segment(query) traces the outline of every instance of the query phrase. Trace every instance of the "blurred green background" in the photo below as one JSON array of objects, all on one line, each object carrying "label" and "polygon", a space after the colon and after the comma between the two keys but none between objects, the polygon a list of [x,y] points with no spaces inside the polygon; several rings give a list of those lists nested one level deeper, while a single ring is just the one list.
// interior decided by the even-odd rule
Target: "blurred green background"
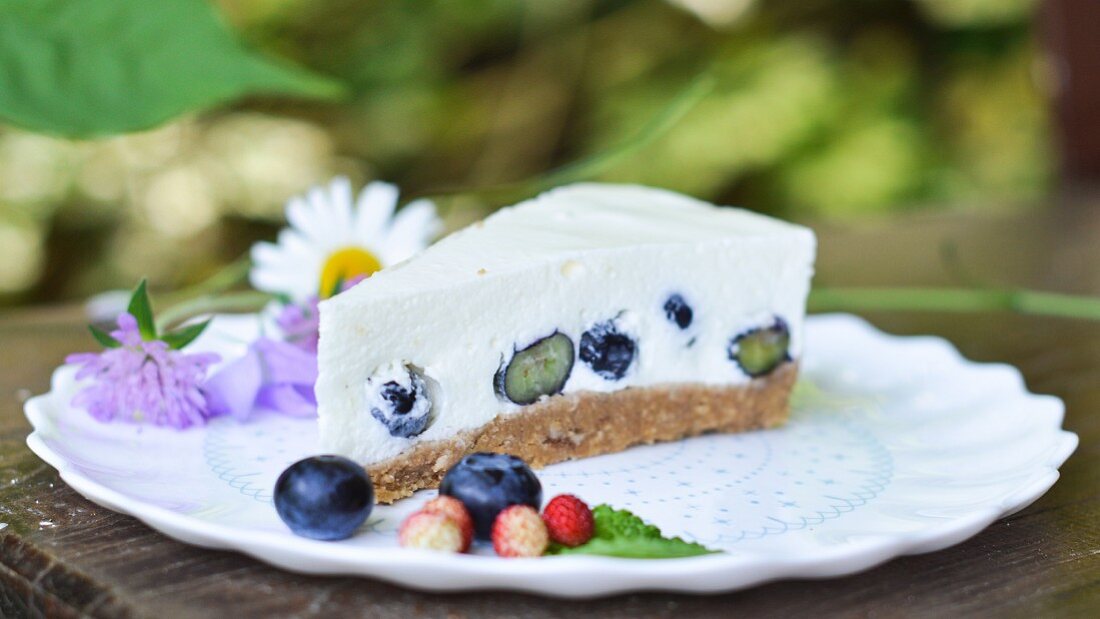
[{"label": "blurred green background", "polygon": [[[664,110],[705,70],[715,76],[715,88],[654,140],[602,171],[599,180],[647,183],[791,218],[852,220],[919,208],[1007,208],[1034,203],[1049,190],[1054,167],[1048,124],[1047,66],[1035,35],[1034,2],[1027,0],[676,0],[626,1],[472,0],[400,1],[324,0],[220,0],[219,11],[250,46],[347,83],[352,95],[335,103],[282,98],[250,98],[137,134],[86,141],[67,140],[0,125],[0,306],[59,301],[131,285],[144,274],[160,289],[184,286],[208,276],[281,226],[285,198],[340,173],[359,184],[376,177],[398,183],[408,195],[430,195],[456,187],[482,187],[530,179],[571,161],[616,150]],[[501,204],[468,195],[439,200],[449,225],[458,227]]]}]

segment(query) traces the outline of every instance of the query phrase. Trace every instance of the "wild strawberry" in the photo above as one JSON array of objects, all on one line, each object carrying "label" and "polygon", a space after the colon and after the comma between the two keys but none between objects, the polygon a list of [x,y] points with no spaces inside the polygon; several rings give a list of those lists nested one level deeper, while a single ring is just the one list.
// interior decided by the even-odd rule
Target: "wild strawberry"
[{"label": "wild strawberry", "polygon": [[472,542],[474,534],[474,527],[472,518],[462,502],[451,496],[440,495],[427,502],[419,511],[429,513],[436,513],[445,515],[452,519],[460,528],[463,540],[463,545],[460,551],[464,552],[468,550]]},{"label": "wild strawberry", "polygon": [[460,525],[449,516],[439,513],[431,513],[419,511],[409,516],[402,524],[398,533],[399,544],[404,547],[453,552],[460,552],[463,547],[463,535]]},{"label": "wild strawberry", "polygon": [[574,495],[564,494],[555,497],[547,504],[543,511],[542,518],[546,526],[550,539],[561,544],[572,547],[578,546],[590,540],[594,533],[594,521],[592,513],[588,505]]},{"label": "wild strawberry", "polygon": [[491,537],[494,549],[500,557],[536,557],[542,555],[550,542],[545,525],[535,509],[527,505],[513,505],[500,512],[494,522]]}]

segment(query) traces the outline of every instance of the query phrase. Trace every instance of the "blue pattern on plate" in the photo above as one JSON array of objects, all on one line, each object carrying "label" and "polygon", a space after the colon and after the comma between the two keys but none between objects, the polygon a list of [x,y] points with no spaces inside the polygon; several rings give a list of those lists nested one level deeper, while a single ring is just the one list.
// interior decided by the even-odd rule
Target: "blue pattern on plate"
[{"label": "blue pattern on plate", "polygon": [[[670,533],[716,547],[728,548],[742,541],[808,528],[847,514],[875,499],[888,486],[894,470],[891,455],[858,419],[878,411],[872,401],[844,399],[803,383],[794,398],[792,421],[781,429],[735,434],[714,434],[681,441],[633,448],[627,452],[559,464],[539,472],[548,497],[558,493],[575,493],[591,504],[602,503],[630,509]],[[313,453],[314,440],[302,441],[303,435],[315,435],[313,420],[266,417],[261,422],[245,424],[222,420],[209,425],[202,449],[207,466],[216,477],[241,494],[265,504],[271,503],[271,488],[277,476],[289,463]],[[370,529],[393,535],[406,509],[396,510],[378,509]],[[420,493],[412,502],[424,501],[434,492]]]}]

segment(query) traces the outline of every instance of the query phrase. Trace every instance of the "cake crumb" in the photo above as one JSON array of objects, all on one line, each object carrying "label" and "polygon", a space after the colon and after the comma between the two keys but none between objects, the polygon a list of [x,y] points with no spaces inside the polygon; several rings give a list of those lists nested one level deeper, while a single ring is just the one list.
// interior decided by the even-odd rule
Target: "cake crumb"
[{"label": "cake crumb", "polygon": [[451,458],[449,453],[444,453],[437,458],[432,467],[434,471],[442,471],[449,468]]},{"label": "cake crumb", "polygon": [[583,274],[585,270],[584,264],[575,260],[569,260],[561,265],[561,274],[566,277],[575,277]]}]

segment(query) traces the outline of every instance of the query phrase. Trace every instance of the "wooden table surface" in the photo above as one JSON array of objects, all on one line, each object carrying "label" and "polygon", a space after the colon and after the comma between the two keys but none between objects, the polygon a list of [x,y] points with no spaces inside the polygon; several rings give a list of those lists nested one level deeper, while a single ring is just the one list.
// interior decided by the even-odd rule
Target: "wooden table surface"
[{"label": "wooden table surface", "polygon": [[[87,502],[61,482],[54,470],[28,451],[23,442],[29,429],[21,411],[24,398],[47,389],[50,372],[66,354],[91,345],[75,308],[46,308],[0,315],[0,523],[8,525],[0,530],[0,615],[200,617],[231,615],[237,618],[279,616],[517,617],[762,616],[873,615],[1100,616],[1100,323],[1006,315],[876,314],[867,316],[883,329],[898,333],[935,333],[948,337],[971,359],[1012,363],[1022,370],[1032,391],[1060,396],[1067,405],[1066,427],[1079,434],[1082,442],[1051,491],[1028,509],[996,523],[970,541],[936,553],[900,558],[857,575],[829,580],[779,582],[725,595],[703,596],[645,593],[572,603],[504,592],[437,595],[418,593],[366,579],[310,577],[283,572],[241,555],[191,547],[154,532],[138,522]],[[1059,291],[1100,294],[1100,203],[999,214],[982,213],[922,215],[855,226],[820,226],[819,284],[932,285],[968,278],[991,284],[1023,285]],[[943,246],[954,247],[955,262],[943,260]]]}]

